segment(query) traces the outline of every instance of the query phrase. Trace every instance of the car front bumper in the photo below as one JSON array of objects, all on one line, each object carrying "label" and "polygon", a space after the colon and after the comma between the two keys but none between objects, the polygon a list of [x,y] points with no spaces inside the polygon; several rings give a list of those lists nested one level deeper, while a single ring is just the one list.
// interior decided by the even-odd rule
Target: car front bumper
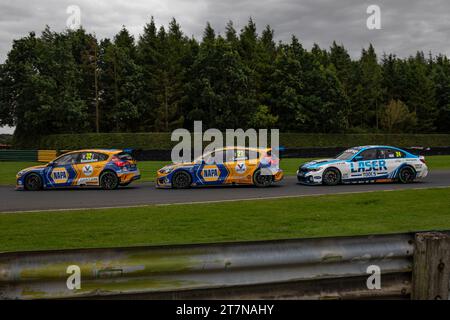
[{"label": "car front bumper", "polygon": [[314,172],[308,171],[310,172],[305,172],[297,171],[297,179],[300,184],[309,185],[318,185],[322,184],[322,174],[320,173]]}]

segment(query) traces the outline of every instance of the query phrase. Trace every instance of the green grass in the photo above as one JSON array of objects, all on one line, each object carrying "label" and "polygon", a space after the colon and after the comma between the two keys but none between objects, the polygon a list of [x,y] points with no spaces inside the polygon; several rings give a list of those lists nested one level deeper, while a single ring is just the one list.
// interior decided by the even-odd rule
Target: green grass
[{"label": "green grass", "polygon": [[[15,176],[17,172],[24,168],[35,165],[38,165],[42,163],[24,162],[0,162],[0,185],[15,185]],[[139,181],[154,181],[158,169],[169,163],[169,161],[141,161],[137,163],[142,175],[142,179]],[[311,159],[307,158],[287,158],[281,160],[281,167],[285,172],[286,175],[295,175],[297,168],[298,170],[299,165]],[[426,158],[429,169],[450,169],[450,156],[431,156]]]},{"label": "green grass", "polygon": [[450,229],[450,188],[443,189],[411,190],[279,199],[184,205],[152,206],[133,208],[86,210],[63,212],[0,214],[0,251],[36,250],[51,249],[128,246],[215,242],[348,235],[401,232],[431,229]]}]

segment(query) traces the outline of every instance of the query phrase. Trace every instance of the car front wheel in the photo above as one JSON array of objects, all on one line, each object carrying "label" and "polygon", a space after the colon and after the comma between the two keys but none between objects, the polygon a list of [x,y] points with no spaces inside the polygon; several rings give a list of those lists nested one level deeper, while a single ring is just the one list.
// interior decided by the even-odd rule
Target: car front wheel
[{"label": "car front wheel", "polygon": [[191,185],[191,178],[190,174],[184,171],[179,171],[174,174],[172,178],[172,187],[176,189],[185,189],[190,187]]},{"label": "car front wheel", "polygon": [[339,184],[341,181],[341,176],[340,171],[334,168],[330,168],[325,170],[322,177],[322,181],[324,185],[333,186]]},{"label": "car front wheel", "polygon": [[41,177],[38,174],[32,173],[25,178],[24,185],[25,190],[32,191],[42,190],[43,185]]}]

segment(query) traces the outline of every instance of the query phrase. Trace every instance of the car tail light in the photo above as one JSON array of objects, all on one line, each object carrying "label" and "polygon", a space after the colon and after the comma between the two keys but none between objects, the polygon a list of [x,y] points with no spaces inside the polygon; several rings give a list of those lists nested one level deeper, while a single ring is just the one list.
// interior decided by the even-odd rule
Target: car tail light
[{"label": "car tail light", "polygon": [[112,159],[112,162],[117,166],[122,168],[123,167],[127,165],[128,163],[128,161],[123,161],[117,157],[114,156]]}]

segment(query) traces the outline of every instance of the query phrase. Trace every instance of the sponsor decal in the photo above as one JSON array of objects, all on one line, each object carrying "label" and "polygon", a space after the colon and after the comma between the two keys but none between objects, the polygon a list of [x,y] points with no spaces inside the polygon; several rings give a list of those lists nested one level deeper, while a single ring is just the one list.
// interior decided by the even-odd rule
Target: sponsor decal
[{"label": "sponsor decal", "polygon": [[82,178],[78,179],[77,185],[89,184],[98,185],[98,177],[90,177],[88,178]]},{"label": "sponsor decal", "polygon": [[201,172],[201,175],[204,180],[209,182],[210,181],[216,181],[218,180],[220,176],[220,172],[219,168],[215,165],[206,165],[208,166],[204,166]]},{"label": "sponsor decal", "polygon": [[380,171],[387,170],[386,164],[386,160],[372,160],[368,161],[361,161],[357,162],[357,167],[356,167],[354,162],[351,162],[350,165],[351,173],[363,172]]},{"label": "sponsor decal", "polygon": [[247,169],[246,165],[244,164],[246,163],[237,163],[235,169],[236,173],[241,174],[245,173],[245,172]]},{"label": "sponsor decal", "polygon": [[56,168],[52,171],[51,176],[55,183],[59,184],[62,183],[66,183],[68,180],[68,175],[69,177],[67,170],[64,168]]},{"label": "sponsor decal", "polygon": [[82,171],[85,176],[88,176],[92,175],[93,171],[93,167],[90,165],[85,165],[84,167],[83,165]]}]

